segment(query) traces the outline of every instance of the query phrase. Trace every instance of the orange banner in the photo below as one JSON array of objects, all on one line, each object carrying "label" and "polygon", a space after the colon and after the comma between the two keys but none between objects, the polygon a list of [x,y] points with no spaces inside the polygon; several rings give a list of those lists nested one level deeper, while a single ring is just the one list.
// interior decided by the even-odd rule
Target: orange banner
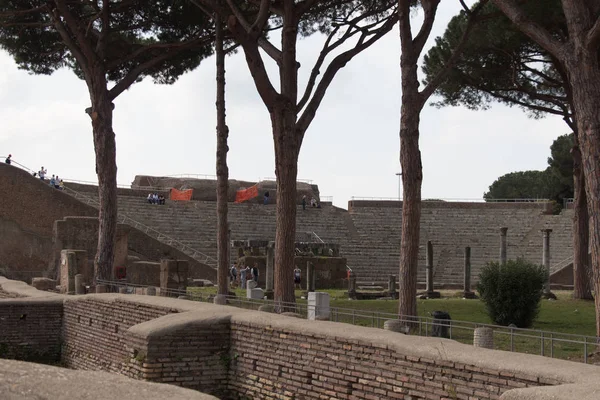
[{"label": "orange banner", "polygon": [[172,188],[170,191],[170,200],[185,201],[190,201],[192,197],[193,189],[183,190],[182,191]]},{"label": "orange banner", "polygon": [[238,190],[236,194],[236,198],[235,203],[241,203],[245,201],[249,200],[258,196],[258,187],[259,186],[255,185],[247,189],[242,190]]}]

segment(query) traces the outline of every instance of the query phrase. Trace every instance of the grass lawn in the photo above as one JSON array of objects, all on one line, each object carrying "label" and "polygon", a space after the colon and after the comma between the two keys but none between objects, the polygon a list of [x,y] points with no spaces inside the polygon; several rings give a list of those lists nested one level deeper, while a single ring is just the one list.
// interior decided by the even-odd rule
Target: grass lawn
[{"label": "grass lawn", "polygon": [[[568,334],[595,336],[595,310],[593,301],[578,301],[570,299],[571,291],[556,291],[557,301],[542,300],[540,313],[532,329]],[[397,310],[397,300],[348,300],[344,290],[323,290],[330,294],[330,306],[348,311],[332,312],[332,320],[353,323],[357,325],[382,327],[386,319],[393,318]],[[479,300],[466,300],[458,297],[459,291],[442,291],[442,299],[418,300],[418,315],[430,318],[433,311],[445,311],[449,313],[453,321],[462,321],[483,324],[493,324],[486,313],[484,304]],[[508,329],[503,330],[497,329],[494,334],[495,348],[506,350],[513,349],[520,352],[540,354],[542,343],[539,333],[513,331],[525,335],[510,337]],[[566,336],[553,335],[552,340],[545,336],[544,341],[545,356],[553,353],[554,357],[583,360],[584,345],[564,342],[560,339],[570,339]],[[473,325],[467,324],[462,329],[460,323],[452,323],[452,338],[461,342],[473,344]],[[206,295],[216,293],[216,287],[208,288],[189,288],[189,292],[200,293]],[[296,296],[298,305],[303,305],[307,302],[301,298],[303,291],[297,289]],[[431,326],[420,326],[420,332],[414,332],[423,335],[430,334]],[[588,354],[598,350],[595,345],[589,344],[586,349]],[[245,290],[235,289],[237,297],[245,298]]]}]

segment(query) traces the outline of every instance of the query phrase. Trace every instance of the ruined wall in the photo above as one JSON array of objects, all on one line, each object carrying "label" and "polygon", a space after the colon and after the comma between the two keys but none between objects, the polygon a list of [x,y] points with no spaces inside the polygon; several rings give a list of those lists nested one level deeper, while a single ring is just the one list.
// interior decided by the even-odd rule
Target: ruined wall
[{"label": "ruined wall", "polygon": [[105,298],[94,296],[88,296],[84,298],[78,297],[66,300],[64,305],[63,342],[62,361],[64,365],[70,368],[92,370],[102,370],[114,372],[121,372],[129,362],[129,354],[125,346],[125,332],[132,326],[176,311],[168,308],[135,303],[109,297]]},{"label": "ruined wall", "polygon": [[131,328],[128,333],[127,345],[131,361],[127,374],[128,376],[162,383],[169,383],[216,395],[223,396],[227,393],[228,371],[231,356],[229,351],[230,331],[229,317],[227,315],[208,317],[204,313],[191,312],[182,314],[174,314],[161,318],[160,325],[169,328],[164,330],[156,330],[156,321],[150,321]]},{"label": "ruined wall", "polygon": [[[14,359],[44,363],[55,363],[60,360],[62,315],[63,305],[61,298],[41,300],[37,299],[17,298],[8,299],[0,293],[0,298],[5,297],[5,299],[0,301],[0,358]],[[19,297],[16,293],[13,297]]]},{"label": "ruined wall", "polygon": [[34,276],[43,276],[49,267],[49,261],[52,257],[52,231],[54,221],[69,215],[96,216],[98,212],[92,207],[84,204],[64,193],[51,187],[46,183],[34,178],[27,172],[1,162],[0,167],[0,195],[3,200],[0,208],[0,272],[10,277],[25,279]]}]

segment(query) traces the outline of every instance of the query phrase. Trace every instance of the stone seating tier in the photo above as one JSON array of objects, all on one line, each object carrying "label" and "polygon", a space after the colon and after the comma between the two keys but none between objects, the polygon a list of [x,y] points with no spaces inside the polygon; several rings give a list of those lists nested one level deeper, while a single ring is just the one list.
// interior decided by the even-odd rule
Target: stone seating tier
[{"label": "stone seating tier", "polygon": [[[481,267],[489,261],[499,259],[499,227],[508,226],[508,258],[522,257],[536,263],[541,262],[542,236],[540,230],[545,227],[553,229],[551,240],[552,265],[567,257],[572,253],[571,210],[557,216],[543,215],[540,208],[511,206],[501,207],[470,206],[455,202],[456,207],[447,204],[437,209],[430,205],[422,209],[418,278],[419,282],[425,282],[425,255],[424,248],[426,241],[431,240],[434,246],[434,283],[461,285],[463,277],[463,251],[465,246],[472,246],[472,282],[476,282]],[[390,274],[397,275],[400,255],[401,221],[401,211],[399,207],[351,207],[349,211],[325,204],[322,209],[308,208],[305,212],[298,206],[297,215],[297,240],[306,240],[306,232],[314,232],[325,241],[339,244],[341,254],[357,274],[359,283],[384,283]],[[212,257],[216,257],[216,203],[208,201],[169,202],[162,206],[148,204],[144,198],[119,196],[119,212]],[[229,218],[232,240],[260,239],[275,240],[275,209],[274,205],[242,204],[229,203]]]}]

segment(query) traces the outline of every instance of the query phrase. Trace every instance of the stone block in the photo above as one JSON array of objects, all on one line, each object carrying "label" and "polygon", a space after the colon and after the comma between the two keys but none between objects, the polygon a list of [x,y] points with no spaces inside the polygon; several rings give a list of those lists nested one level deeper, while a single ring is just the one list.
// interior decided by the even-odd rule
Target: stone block
[{"label": "stone block", "polygon": [[257,287],[257,282],[253,280],[248,280],[246,284],[247,288],[249,289],[253,289]]},{"label": "stone block", "polygon": [[330,301],[329,294],[324,292],[308,292],[308,320],[319,320],[328,319],[330,315]]},{"label": "stone block", "polygon": [[46,291],[55,289],[57,285],[56,281],[52,279],[41,277],[37,277],[32,279],[32,286],[39,290]]},{"label": "stone block", "polygon": [[264,298],[264,294],[263,289],[259,288],[247,288],[247,298],[250,299],[262,299]]},{"label": "stone block", "polygon": [[75,275],[80,274],[84,275],[84,281],[91,281],[92,275],[92,270],[88,262],[87,252],[83,250],[76,250],[66,249],[61,251],[60,272],[60,281],[61,293],[68,294],[66,293],[75,294]]}]

